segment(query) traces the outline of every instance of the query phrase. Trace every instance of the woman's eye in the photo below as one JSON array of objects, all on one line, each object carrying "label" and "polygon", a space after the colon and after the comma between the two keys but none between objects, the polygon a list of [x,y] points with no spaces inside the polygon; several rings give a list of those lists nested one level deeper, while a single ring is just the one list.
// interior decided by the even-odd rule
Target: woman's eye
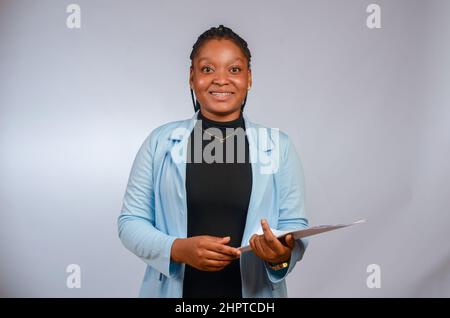
[{"label": "woman's eye", "polygon": [[232,73],[237,73],[241,71],[241,68],[237,67],[232,67],[231,70]]},{"label": "woman's eye", "polygon": [[208,66],[204,66],[206,67],[201,68],[202,72],[206,73],[210,73],[212,70],[212,68]]}]

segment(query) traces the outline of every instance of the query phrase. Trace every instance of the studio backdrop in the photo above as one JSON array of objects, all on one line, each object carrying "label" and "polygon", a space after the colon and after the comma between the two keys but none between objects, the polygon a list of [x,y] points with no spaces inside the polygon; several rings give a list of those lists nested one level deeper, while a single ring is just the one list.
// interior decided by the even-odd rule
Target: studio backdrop
[{"label": "studio backdrop", "polygon": [[405,0],[285,1],[232,0],[218,3],[205,0],[151,1],[100,0],[54,1],[0,0],[0,297],[137,297],[146,265],[122,246],[117,233],[117,220],[132,163],[139,147],[151,131],[164,123],[193,117],[193,110],[188,82],[191,49],[199,34],[211,27],[224,24],[246,39],[252,54],[253,85],[244,110],[252,121],[280,129],[291,137],[303,163],[305,177],[306,211],[311,225],[345,223],[364,218],[367,223],[313,237],[303,259],[287,278],[289,297],[450,297],[450,251],[449,247],[450,205],[450,62],[450,1]]}]

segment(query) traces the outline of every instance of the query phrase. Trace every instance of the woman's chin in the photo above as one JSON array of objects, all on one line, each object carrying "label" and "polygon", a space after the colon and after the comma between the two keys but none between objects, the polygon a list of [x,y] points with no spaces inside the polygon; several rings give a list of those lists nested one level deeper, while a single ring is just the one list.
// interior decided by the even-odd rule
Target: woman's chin
[{"label": "woman's chin", "polygon": [[235,112],[238,108],[232,105],[228,105],[221,103],[220,104],[214,103],[215,104],[210,104],[210,108],[209,106],[206,110],[212,113],[223,114],[229,114]]}]

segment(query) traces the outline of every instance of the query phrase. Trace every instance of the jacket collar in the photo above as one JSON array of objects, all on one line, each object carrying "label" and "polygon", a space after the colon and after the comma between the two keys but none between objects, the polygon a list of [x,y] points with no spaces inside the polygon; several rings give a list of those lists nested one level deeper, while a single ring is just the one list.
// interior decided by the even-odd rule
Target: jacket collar
[{"label": "jacket collar", "polygon": [[[268,142],[262,143],[257,143],[257,134],[258,128],[263,128],[258,125],[252,122],[250,118],[243,112],[244,124],[245,122],[246,132],[247,136],[250,147],[254,146],[259,151],[269,151],[273,149],[274,143],[271,135],[269,134]],[[174,129],[172,133],[169,136],[169,140],[174,141],[186,141],[190,135],[198,119],[197,118],[198,112],[201,110],[197,110],[193,116],[189,119],[182,121],[179,127],[180,129]]]}]

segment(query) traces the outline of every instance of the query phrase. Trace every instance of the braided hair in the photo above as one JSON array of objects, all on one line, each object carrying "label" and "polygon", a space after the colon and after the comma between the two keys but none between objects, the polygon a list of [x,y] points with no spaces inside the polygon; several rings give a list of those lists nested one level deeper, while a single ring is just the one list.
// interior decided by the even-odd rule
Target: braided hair
[{"label": "braided hair", "polygon": [[[231,29],[220,24],[219,27],[212,27],[208,30],[201,34],[198,38],[196,42],[193,46],[190,56],[191,62],[192,63],[199,50],[201,46],[209,40],[216,39],[225,39],[230,40],[236,44],[242,51],[247,60],[249,70],[250,69],[251,55],[247,42],[237,34]],[[201,108],[198,102],[194,97],[194,94],[192,88],[190,89],[195,112],[196,111]],[[241,111],[243,111],[247,98],[247,94],[241,107]]]}]

